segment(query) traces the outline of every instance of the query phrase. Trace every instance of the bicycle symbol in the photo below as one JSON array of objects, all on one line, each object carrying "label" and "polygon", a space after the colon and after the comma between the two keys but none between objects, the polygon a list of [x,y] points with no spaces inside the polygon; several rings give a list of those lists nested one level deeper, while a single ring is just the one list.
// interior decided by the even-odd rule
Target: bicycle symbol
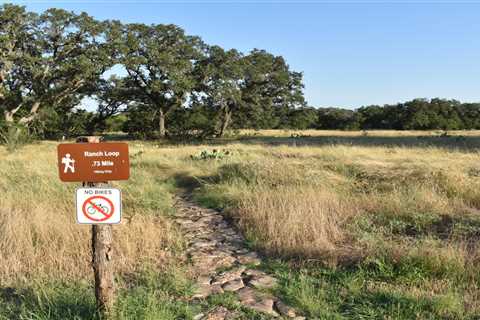
[{"label": "bicycle symbol", "polygon": [[99,195],[93,196],[85,200],[82,206],[82,210],[84,215],[89,221],[100,222],[106,221],[112,217],[115,211],[114,205],[111,200],[104,196]]},{"label": "bicycle symbol", "polygon": [[96,202],[97,203],[92,202],[87,208],[87,213],[91,215],[95,214],[96,213],[100,210],[104,215],[108,215],[110,212],[110,208],[107,206],[100,204],[102,203]]}]

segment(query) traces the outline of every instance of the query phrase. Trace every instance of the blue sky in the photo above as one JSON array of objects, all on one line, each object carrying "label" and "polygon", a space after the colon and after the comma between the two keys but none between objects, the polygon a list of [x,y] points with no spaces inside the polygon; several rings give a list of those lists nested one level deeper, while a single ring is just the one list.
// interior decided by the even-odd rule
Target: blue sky
[{"label": "blue sky", "polygon": [[98,1],[13,1],[27,6],[29,10],[38,11],[54,6],[78,12],[85,11],[99,19],[118,19],[125,22],[164,23],[174,23],[184,28],[188,33],[201,36],[207,43],[240,50],[246,52],[254,48],[260,48],[285,57],[291,68],[304,73],[305,93],[309,105],[320,107],[332,106],[355,108],[363,105],[393,103],[419,97],[430,98],[434,97],[453,98],[463,101],[480,101],[480,1],[470,1],[461,3],[426,1],[421,2],[351,1],[330,2],[322,1],[213,1]]}]

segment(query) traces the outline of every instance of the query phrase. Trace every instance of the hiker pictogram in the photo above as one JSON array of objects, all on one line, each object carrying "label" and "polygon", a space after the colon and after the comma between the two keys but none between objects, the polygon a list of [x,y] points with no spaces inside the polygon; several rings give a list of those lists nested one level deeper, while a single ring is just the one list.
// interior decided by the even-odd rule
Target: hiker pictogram
[{"label": "hiker pictogram", "polygon": [[62,164],[64,164],[64,173],[67,173],[69,169],[73,174],[75,171],[75,161],[68,152],[62,159]]}]

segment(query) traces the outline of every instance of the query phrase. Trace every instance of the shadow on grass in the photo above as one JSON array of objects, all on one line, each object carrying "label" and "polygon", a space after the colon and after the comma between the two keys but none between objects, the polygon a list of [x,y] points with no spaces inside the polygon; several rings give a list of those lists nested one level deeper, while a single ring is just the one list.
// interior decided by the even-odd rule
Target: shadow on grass
[{"label": "shadow on grass", "polygon": [[[391,136],[370,136],[366,135],[358,136],[347,136],[331,134],[323,136],[293,136],[289,137],[269,136],[252,136],[248,135],[223,138],[193,139],[195,138],[185,139],[166,138],[161,140],[155,139],[145,140],[154,143],[158,143],[159,146],[202,145],[223,146],[233,143],[237,143],[249,145],[277,145],[300,146],[325,146],[336,145],[359,146],[400,147],[416,147],[420,148],[435,147],[449,149],[473,150],[480,149],[480,136],[445,135]],[[119,133],[105,135],[105,141],[137,141],[139,140],[125,134]]]},{"label": "shadow on grass", "polygon": [[191,194],[196,190],[202,186],[201,180],[205,179],[209,179],[209,177],[196,177],[189,174],[185,172],[180,172],[173,175],[174,185],[178,188],[183,192],[187,194]]},{"label": "shadow on grass", "polygon": [[227,140],[216,140],[216,143],[222,144],[233,142],[247,144],[279,145],[298,146],[319,146],[334,145],[369,146],[392,147],[418,147],[422,148],[431,147],[435,147],[451,149],[463,149],[468,150],[480,148],[480,137],[470,136],[410,136],[406,137],[370,136],[356,136],[350,137],[330,135],[328,136],[284,137],[267,136],[251,137],[241,137],[237,139]]}]

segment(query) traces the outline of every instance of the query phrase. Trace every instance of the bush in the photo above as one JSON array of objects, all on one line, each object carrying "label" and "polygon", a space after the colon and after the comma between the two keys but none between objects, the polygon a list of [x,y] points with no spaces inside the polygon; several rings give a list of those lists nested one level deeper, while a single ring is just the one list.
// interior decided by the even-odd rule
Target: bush
[{"label": "bush", "polygon": [[14,124],[10,124],[4,125],[0,128],[0,143],[6,146],[7,150],[11,152],[19,148],[32,140],[31,136],[30,136],[27,128],[23,126]]},{"label": "bush", "polygon": [[230,155],[230,151],[226,150],[219,150],[213,149],[212,151],[204,150],[198,155],[191,155],[191,159],[194,160],[207,160],[211,159],[220,160],[225,158],[225,157]]}]

